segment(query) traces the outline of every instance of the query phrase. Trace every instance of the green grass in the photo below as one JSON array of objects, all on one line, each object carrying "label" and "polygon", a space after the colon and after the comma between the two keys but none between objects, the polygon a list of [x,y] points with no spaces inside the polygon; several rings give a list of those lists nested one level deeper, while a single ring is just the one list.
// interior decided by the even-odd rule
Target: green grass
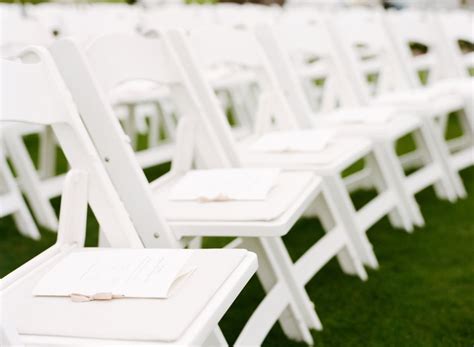
[{"label": "green grass", "polygon": [[[410,234],[392,228],[386,219],[379,222],[368,233],[380,263],[380,270],[369,272],[369,280],[365,282],[343,274],[334,259],[307,284],[307,290],[315,305],[324,326],[324,331],[313,334],[317,346],[474,346],[474,226],[472,215],[474,208],[474,167],[464,171],[462,175],[470,197],[453,204],[438,200],[430,188],[417,195],[426,219],[426,226]],[[34,241],[23,237],[16,231],[12,218],[2,218],[0,222],[0,277],[5,275],[54,243],[56,235],[42,229],[42,240]],[[230,343],[234,342],[243,325],[263,295],[263,291],[254,277],[233,305],[220,324]],[[292,257],[296,259],[324,233],[316,219],[304,219],[299,221],[284,239]],[[287,339],[277,324],[264,343],[268,346],[296,346],[301,345]],[[87,246],[97,245],[97,224],[90,213],[87,231]],[[361,192],[352,196],[356,205],[360,205],[368,199],[373,192]],[[167,165],[146,172],[150,180],[168,170]],[[224,240],[218,239],[205,239],[205,247],[220,247]],[[397,147],[402,152],[411,147],[410,141],[405,140]],[[451,134],[457,133],[456,126],[452,123]],[[59,200],[55,199],[54,206],[59,208]]]},{"label": "green grass", "polygon": [[[462,173],[469,192],[469,198],[453,204],[438,200],[430,189],[423,192],[418,196],[427,222],[425,229],[417,229],[412,235],[392,228],[386,219],[375,225],[368,233],[380,263],[380,270],[369,272],[369,280],[365,283],[341,273],[337,261],[333,260],[306,286],[324,326],[324,331],[312,334],[317,346],[472,346],[474,342],[474,229],[472,218],[474,207],[474,168]],[[234,340],[246,318],[250,315],[251,309],[264,293],[254,278],[237,300],[220,325],[230,341]],[[291,254],[296,256],[304,251],[306,247],[323,234],[316,220],[307,219],[299,221],[284,240]],[[279,326],[275,326],[266,341],[267,346],[299,346],[285,338]],[[353,198],[364,201],[366,193],[359,193]]]}]

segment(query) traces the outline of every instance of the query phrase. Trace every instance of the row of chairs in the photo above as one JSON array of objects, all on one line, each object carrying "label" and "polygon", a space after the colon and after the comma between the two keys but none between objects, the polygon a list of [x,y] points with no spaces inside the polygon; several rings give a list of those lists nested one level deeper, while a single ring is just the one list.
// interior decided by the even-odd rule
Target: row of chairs
[{"label": "row of chairs", "polygon": [[[413,12],[393,13],[389,16],[377,11],[346,11],[345,15],[332,13],[316,16],[310,11],[293,10],[276,21],[273,9],[267,11],[251,6],[249,11],[255,14],[251,22],[257,22],[257,18],[278,24],[277,35],[282,37],[290,55],[297,66],[297,72],[304,81],[304,88],[313,111],[323,111],[318,114],[305,110],[309,117],[323,114],[341,104],[352,107],[366,105],[370,103],[397,103],[404,94],[372,99],[372,95],[421,86],[417,71],[429,76],[428,83],[453,76],[463,76],[472,64],[472,53],[464,54],[458,42],[468,42],[472,29],[472,15],[463,11],[435,15]],[[110,97],[135,148],[139,134],[149,131],[146,150],[140,151],[139,158],[142,168],[150,167],[170,160],[173,151],[177,114],[168,100],[166,88],[158,88],[141,83],[116,89]],[[56,229],[57,221],[47,199],[60,194],[62,177],[54,175],[56,162],[53,136],[46,130],[41,134],[39,161],[41,179],[36,180],[32,164],[28,162],[26,153],[19,143],[11,147],[17,150],[14,156],[16,170],[21,173],[24,191],[38,221],[47,228]],[[224,69],[215,69],[213,85],[225,107],[233,110],[234,131],[238,137],[248,134],[254,125],[251,113],[255,111],[258,100],[254,86],[250,79],[246,87],[226,80]],[[198,9],[186,10],[179,21],[179,8],[172,7],[159,16],[152,14],[141,25],[144,33],[170,26],[170,21],[162,21],[168,16],[179,24],[188,23],[188,27],[221,24],[228,17],[219,15],[220,21],[210,23],[209,18],[192,19]],[[94,26],[100,17],[116,18],[99,22],[109,24],[107,32],[131,32],[135,26],[129,25],[119,26],[118,22],[129,23],[133,20],[123,21],[124,13],[128,13],[128,8],[120,6],[107,17],[109,7],[100,8],[89,26],[93,31],[104,32],[103,27]],[[9,23],[19,30],[13,30],[2,46],[5,55],[12,54],[12,47],[20,48],[29,41],[21,38],[30,37],[30,43],[47,44],[32,33],[42,33],[38,26],[22,31],[22,26],[30,27],[31,21],[27,19],[28,25]],[[392,28],[417,28],[411,32],[397,33],[396,49],[386,38],[389,34],[384,28],[385,17],[390,17]],[[428,53],[413,57],[407,46],[413,42],[418,42],[431,49]],[[324,22],[338,22],[336,31],[342,32],[341,37],[332,38]],[[341,66],[337,69],[324,67],[324,62],[308,63],[317,60],[321,55]],[[72,30],[64,29],[60,30],[78,37],[86,42],[91,34],[79,35],[80,29]],[[352,48],[357,45],[365,46],[370,59],[359,60],[361,52]],[[461,168],[469,163],[469,152],[464,157],[458,156],[456,166]],[[465,137],[449,143],[452,148],[462,147],[467,142]],[[311,82],[317,78],[321,81],[326,78],[328,83],[322,88]],[[413,71],[401,72],[400,65],[406,66],[413,65]],[[451,98],[440,105],[441,109],[456,101]],[[346,73],[348,63],[353,69],[364,73]],[[377,80],[368,87],[364,80],[368,77]],[[333,41],[342,41],[344,45],[335,49]],[[81,22],[65,15],[65,22]],[[77,17],[89,19],[89,10]],[[327,123],[327,117],[318,117],[317,121]],[[251,24],[239,23],[231,26],[254,26]],[[24,127],[27,134],[38,130]],[[315,34],[318,40],[305,40]],[[446,40],[450,47],[446,51],[443,44]],[[435,42],[440,37],[444,37],[443,42]],[[464,88],[469,94],[469,83]],[[340,60],[341,56],[347,57],[346,61]],[[455,58],[456,64],[448,63]],[[349,31],[343,27],[350,24]],[[336,94],[334,86],[340,90]],[[300,25],[301,17],[305,23]]]},{"label": "row of chairs", "polygon": [[[37,131],[54,149],[56,138],[72,169],[66,185],[57,245],[4,279],[3,301],[12,323],[3,334],[12,341],[54,343],[84,339],[137,340],[147,335],[144,323],[141,331],[123,328],[140,325],[129,301],[116,305],[122,315],[115,328],[96,332],[99,306],[90,306],[90,320],[78,322],[85,312],[66,300],[53,301],[29,297],[28,291],[51,263],[82,246],[84,232],[71,221],[81,217],[76,201],[88,201],[102,229],[105,242],[114,247],[182,247],[198,244],[196,237],[236,236],[229,248],[240,247],[256,252],[259,261],[258,276],[267,294],[247,322],[236,343],[240,345],[259,345],[278,320],[288,338],[313,343],[310,330],[323,328],[304,286],[332,257],[337,257],[343,272],[367,279],[363,264],[376,269],[378,262],[366,232],[379,219],[388,216],[393,226],[410,232],[425,223],[414,194],[432,185],[440,198],[453,201],[466,195],[458,172],[473,163],[472,120],[472,84],[468,72],[470,61],[459,46],[459,40],[473,42],[471,13],[450,13],[459,17],[456,35],[444,29],[433,36],[433,30],[441,28],[442,15],[353,10],[332,13],[292,12],[269,24],[233,27],[206,23],[187,30],[170,30],[148,21],[139,33],[110,33],[89,41],[60,38],[47,49],[35,47],[22,52],[15,60],[2,61],[2,119],[41,124],[30,128],[9,125],[5,138],[7,153],[19,176],[26,171],[36,178],[36,190],[45,189],[30,157],[27,171],[13,163],[26,150],[21,136]],[[171,188],[197,166],[215,172],[217,168],[275,167],[284,169],[266,200],[211,202],[170,200]],[[119,118],[111,104],[126,96],[131,106],[151,101],[162,106],[170,104],[169,123],[174,132],[171,172],[148,184],[139,155],[134,153],[131,114]],[[220,331],[213,328],[257,266],[250,253],[245,253],[246,263],[226,269],[228,274],[237,273],[230,282],[220,279],[228,291],[214,293],[205,318],[196,321],[197,326],[181,327],[183,334],[173,343],[198,343],[224,341]],[[318,216],[327,233],[293,263],[281,239],[303,214]],[[359,210],[355,208],[348,193],[361,187],[376,188],[377,196]],[[448,114],[457,110],[464,136],[454,142],[445,140]],[[408,156],[398,156],[395,150],[396,141],[412,133],[418,150]],[[186,315],[186,310],[178,303],[192,293],[184,291],[163,314]],[[361,159],[365,168],[346,177],[346,171]],[[229,106],[240,127],[232,127],[224,110]],[[414,41],[428,52],[424,55],[412,55]],[[419,70],[431,70],[424,84],[419,81]],[[17,226],[27,234],[35,235],[23,221]],[[61,315],[46,314],[52,304]],[[69,190],[83,198],[67,198]],[[27,188],[25,173],[19,186]],[[140,312],[138,319],[149,317],[148,313]],[[159,152],[160,143],[149,147]],[[405,169],[417,169],[407,175]]]}]

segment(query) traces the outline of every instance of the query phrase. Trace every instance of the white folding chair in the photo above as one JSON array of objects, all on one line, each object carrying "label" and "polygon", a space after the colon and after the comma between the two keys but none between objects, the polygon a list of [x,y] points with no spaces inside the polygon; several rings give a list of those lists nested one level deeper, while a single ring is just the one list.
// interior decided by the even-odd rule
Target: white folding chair
[{"label": "white folding chair", "polygon": [[[438,196],[453,201],[458,197],[463,197],[466,193],[459,175],[449,160],[449,152],[445,142],[437,126],[437,117],[446,113],[462,104],[462,100],[456,95],[445,95],[445,97],[430,101],[430,95],[424,90],[411,88],[407,79],[404,65],[400,63],[382,22],[382,14],[378,11],[350,11],[338,13],[326,18],[326,22],[331,31],[333,41],[338,50],[338,54],[344,59],[345,72],[352,80],[363,105],[393,106],[400,111],[405,111],[422,120],[424,126],[429,129],[431,139],[429,145],[433,159],[441,169],[437,174],[436,181],[441,182],[435,186]],[[419,167],[426,159],[426,153],[417,150],[404,158],[404,167]],[[369,52],[368,56],[361,52],[361,47]]]},{"label": "white folding chair", "polygon": [[[367,275],[353,248],[344,225],[339,224],[339,216],[331,214],[335,209],[327,207],[335,203],[322,193],[323,187],[320,179],[307,172],[281,173],[277,183],[265,201],[235,201],[202,203],[193,201],[169,201],[170,190],[192,166],[195,161],[205,168],[226,167],[239,167],[239,162],[224,152],[218,137],[202,115],[203,110],[175,58],[161,39],[121,35],[112,35],[100,38],[84,52],[70,40],[60,41],[52,47],[52,53],[78,106],[82,118],[107,171],[137,230],[146,246],[151,247],[157,243],[149,228],[154,224],[146,214],[156,214],[157,208],[162,211],[176,237],[183,240],[198,236],[225,236],[243,238],[233,243],[256,251],[259,258],[259,277],[267,293],[246,325],[237,342],[242,345],[260,345],[278,318],[288,337],[312,343],[312,338],[308,328],[321,329],[321,323],[303,286],[329,259],[337,255],[344,271],[356,274],[364,280]],[[168,85],[178,111],[181,115],[177,136],[177,151],[169,173],[155,181],[149,186],[130,149],[104,95],[120,82],[142,79]],[[295,222],[318,196],[328,233],[307,251],[294,265],[280,237],[288,232]],[[108,136],[103,136],[106,128]]]},{"label": "white folding chair", "polygon": [[[433,101],[432,112],[438,115],[441,121],[441,130],[444,134],[447,124],[448,114],[455,111],[464,136],[459,139],[449,140],[447,142],[450,148],[456,151],[449,156],[449,166],[452,172],[452,177],[458,196],[465,196],[466,193],[458,173],[462,169],[474,165],[474,117],[473,84],[471,80],[464,78],[443,80],[443,48],[437,39],[436,22],[431,14],[413,10],[411,11],[403,11],[399,13],[391,12],[386,15],[386,22],[390,36],[398,54],[399,60],[405,68],[406,75],[406,82],[413,88],[417,88],[426,94],[425,99]],[[413,53],[410,47],[414,42],[426,47],[427,51],[423,54]],[[424,82],[420,77],[423,73],[427,74]]]},{"label": "white folding chair", "polygon": [[[40,234],[24,200],[20,190],[7,162],[2,148],[0,150],[0,184],[1,189],[0,198],[0,218],[10,215],[13,215],[16,226],[20,233],[26,236],[36,239],[40,238]],[[1,135],[5,130],[2,126],[0,130]]]},{"label": "white folding chair", "polygon": [[[245,251],[227,250],[193,251],[192,259],[198,270],[171,300],[142,300],[125,299],[109,303],[107,310],[101,302],[84,305],[73,303],[67,298],[33,297],[31,291],[40,278],[56,263],[71,252],[83,252],[87,209],[88,202],[112,246],[126,248],[142,248],[143,244],[110,181],[95,149],[48,52],[37,46],[26,51],[22,57],[22,62],[2,61],[0,112],[2,121],[26,122],[52,126],[73,168],[66,181],[62,202],[58,240],[55,245],[9,275],[3,278],[0,284],[0,300],[2,316],[0,331],[3,344],[59,345],[70,344],[146,344],[152,342],[158,344],[198,345],[203,343],[210,334],[213,342],[222,341],[222,335],[216,327],[218,321],[255,271],[257,266],[255,255]],[[155,209],[152,217],[153,223],[155,247],[177,247],[177,242]],[[104,325],[104,315],[110,324]],[[159,322],[165,325],[161,328],[156,326]],[[168,329],[175,332],[168,335]]]},{"label": "white folding chair", "polygon": [[[398,192],[409,208],[414,224],[420,226],[425,224],[414,195],[424,188],[434,184],[443,185],[443,177],[442,167],[436,159],[439,155],[431,140],[431,130],[418,119],[405,112],[401,112],[392,107],[363,107],[356,92],[355,84],[348,78],[344,64],[331,44],[331,39],[323,22],[315,20],[310,23],[285,25],[275,28],[273,33],[271,28],[261,28],[259,32],[262,43],[268,55],[273,58],[269,61],[276,73],[280,86],[288,97],[289,102],[306,124],[334,128],[342,133],[369,136],[381,149],[393,175],[393,179],[398,188]],[[417,172],[405,177],[400,161],[395,151],[396,142],[408,134],[415,135],[430,159]],[[297,83],[302,77],[314,84],[314,80],[325,79],[316,112],[310,108],[301,90],[301,83]],[[346,179],[351,186],[356,187],[360,185],[361,179],[367,186],[367,178],[362,172]],[[303,53],[312,57],[313,64],[300,60]],[[379,74],[380,79],[388,76]],[[374,184],[369,180],[369,186]],[[338,105],[343,106],[336,110]]]},{"label": "white folding chair", "polygon": [[[2,315],[0,322],[0,343],[4,346],[42,345],[53,346],[76,345],[132,345],[137,346],[146,345],[163,346],[216,344],[224,341],[217,327],[218,322],[257,269],[257,259],[255,254],[242,250],[178,250],[179,254],[193,253],[185,266],[197,268],[188,279],[167,299],[140,299],[126,298],[104,302],[75,303],[68,297],[34,297],[32,292],[39,280],[56,264],[72,253],[88,252],[92,257],[91,249],[84,249],[89,184],[87,171],[71,170],[66,179],[61,206],[61,216],[57,242],[51,247],[5,277],[0,282],[0,304]],[[109,250],[108,255],[121,249]],[[156,249],[157,254],[161,251]]]},{"label": "white folding chair", "polygon": [[[387,214],[395,225],[403,227],[407,230],[412,230],[412,224],[409,216],[392,183],[386,165],[380,165],[383,159],[379,151],[373,151],[370,140],[358,137],[334,138],[320,151],[284,152],[261,152],[252,150],[252,144],[269,130],[296,131],[303,128],[296,120],[282,93],[278,90],[274,75],[269,69],[264,55],[255,38],[251,33],[239,30],[222,28],[214,30],[195,30],[187,38],[179,32],[170,32],[174,46],[180,57],[195,91],[202,103],[208,118],[226,145],[226,151],[235,153],[246,166],[276,166],[290,170],[311,170],[323,177],[329,187],[328,194],[332,194],[347,229],[354,231],[351,235],[361,260],[370,267],[376,268],[378,264],[370,243],[366,236],[366,232],[370,227]],[[228,125],[212,93],[212,89],[202,72],[207,65],[219,62],[233,63],[241,66],[245,66],[258,76],[259,85],[262,90],[262,97],[258,109],[254,134],[240,144],[237,150],[229,135]],[[368,157],[374,164],[374,174],[379,183],[379,194],[365,206],[356,211],[342,178],[342,172],[363,157]],[[274,117],[276,126],[271,126]],[[325,134],[315,133],[315,137]]]}]

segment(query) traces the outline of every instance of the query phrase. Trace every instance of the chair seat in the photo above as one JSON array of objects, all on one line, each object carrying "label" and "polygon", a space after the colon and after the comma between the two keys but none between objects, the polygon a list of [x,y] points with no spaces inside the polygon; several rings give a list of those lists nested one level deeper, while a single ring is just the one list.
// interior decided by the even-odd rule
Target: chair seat
[{"label": "chair seat", "polygon": [[170,191],[182,176],[175,177],[155,187],[153,191],[158,208],[168,221],[219,222],[247,222],[270,221],[276,220],[295,205],[296,201],[304,197],[312,198],[320,188],[321,179],[316,177],[313,173],[307,172],[284,172],[279,175],[275,186],[269,193],[266,200],[258,201],[232,201],[210,202],[186,201],[175,201],[169,200]]},{"label": "chair seat", "polygon": [[434,84],[429,86],[430,91],[434,95],[440,95],[448,93],[454,93],[462,96],[471,100],[474,96],[474,78],[465,77],[467,78],[455,78],[442,80],[438,81]]},{"label": "chair seat", "polygon": [[113,89],[109,95],[109,99],[112,105],[129,104],[135,104],[151,102],[156,102],[162,99],[169,97],[169,92],[167,88],[159,86],[155,83],[147,81],[132,81],[123,84]]},{"label": "chair seat", "polygon": [[[315,124],[317,128],[326,127],[336,130],[339,135],[353,135],[366,136],[376,141],[381,140],[395,140],[415,130],[420,125],[420,121],[415,113],[402,112],[394,107],[385,107],[375,106],[373,107],[366,107],[350,109],[343,109],[332,112],[322,114],[315,117]],[[356,117],[364,114],[367,118],[367,121],[361,122],[352,122],[347,120],[353,113]]]},{"label": "chair seat", "polygon": [[257,266],[256,255],[245,250],[180,250],[184,252],[193,252],[185,267],[197,269],[178,286],[168,299],[133,299],[129,298],[107,301],[95,301],[76,304],[66,297],[35,297],[31,294],[35,285],[49,269],[69,252],[87,252],[87,249],[74,247],[68,251],[64,251],[51,257],[33,271],[19,279],[4,291],[3,301],[7,310],[14,320],[19,335],[56,336],[82,338],[145,341],[166,342],[180,342],[196,324],[199,328],[208,326],[210,332],[252,275]]},{"label": "chair seat", "polygon": [[372,102],[373,105],[392,105],[397,107],[398,109],[406,111],[418,111],[423,115],[431,117],[449,113],[464,108],[464,99],[459,95],[453,92],[438,94],[434,93],[429,87],[425,89],[411,90],[389,93],[374,98]]},{"label": "chair seat", "polygon": [[250,149],[252,143],[257,139],[247,139],[240,147],[241,156],[246,166],[257,167],[278,167],[290,170],[317,170],[317,175],[332,174],[336,171],[340,171],[345,169],[356,161],[369,153],[372,147],[372,141],[365,138],[353,136],[349,138],[344,138],[337,136],[331,141],[330,141],[326,148],[317,152],[284,152],[280,153],[268,152],[258,152]]}]

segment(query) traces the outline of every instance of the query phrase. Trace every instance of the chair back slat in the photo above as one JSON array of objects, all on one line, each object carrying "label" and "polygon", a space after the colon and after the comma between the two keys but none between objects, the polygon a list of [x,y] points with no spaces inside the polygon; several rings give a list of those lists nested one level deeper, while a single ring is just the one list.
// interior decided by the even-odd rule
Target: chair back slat
[{"label": "chair back slat", "polygon": [[[59,90],[50,91],[57,86],[51,82],[52,77],[45,60],[40,60],[31,50],[28,54],[30,62],[26,63],[20,63],[16,61],[2,60],[2,75],[0,91],[1,95],[0,100],[2,112],[0,115],[0,119],[5,120],[12,120],[30,123],[34,123],[47,125],[61,122],[65,122],[65,114],[66,116],[64,101],[61,100]],[[30,61],[36,58],[36,62]]]},{"label": "chair back slat", "polygon": [[86,49],[87,55],[90,61],[95,62],[91,67],[95,76],[101,87],[107,93],[120,84],[132,80],[146,80],[158,83],[170,84],[179,82],[177,71],[167,63],[168,62],[162,40],[142,37],[132,34],[119,33],[117,34],[106,34],[94,40]]},{"label": "chair back slat", "polygon": [[259,46],[252,34],[248,31],[227,27],[210,25],[196,28],[190,31],[190,45],[200,63],[207,68],[224,64],[233,64],[251,68],[258,68],[261,64]]}]

